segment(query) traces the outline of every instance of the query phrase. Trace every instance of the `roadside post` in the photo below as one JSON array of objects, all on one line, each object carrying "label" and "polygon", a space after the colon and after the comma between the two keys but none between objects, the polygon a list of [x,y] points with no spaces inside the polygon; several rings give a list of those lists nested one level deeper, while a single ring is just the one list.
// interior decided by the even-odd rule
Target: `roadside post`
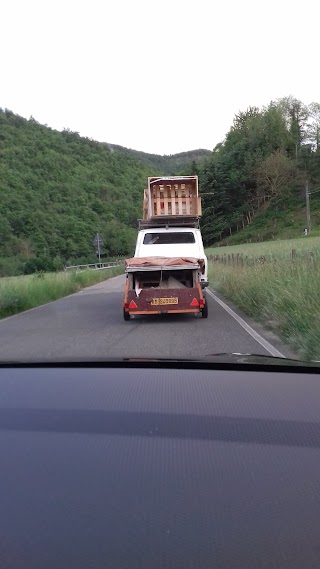
[{"label": "roadside post", "polygon": [[97,233],[93,241],[94,246],[96,250],[96,254],[98,255],[99,261],[100,266],[101,264],[101,249],[103,246],[103,240],[99,233]]}]

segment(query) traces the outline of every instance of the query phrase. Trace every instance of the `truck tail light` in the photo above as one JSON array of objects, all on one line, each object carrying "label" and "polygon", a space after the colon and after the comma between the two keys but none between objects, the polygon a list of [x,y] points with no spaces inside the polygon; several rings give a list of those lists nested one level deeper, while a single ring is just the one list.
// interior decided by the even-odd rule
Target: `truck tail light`
[{"label": "truck tail light", "polygon": [[129,305],[129,309],[133,309],[137,308],[137,307],[136,303],[132,300]]},{"label": "truck tail light", "polygon": [[197,299],[195,298],[194,297],[190,305],[190,306],[194,307],[198,307],[199,305],[199,303]]},{"label": "truck tail light", "polygon": [[205,299],[200,299],[199,305],[201,309],[204,308],[205,303],[204,300]]}]

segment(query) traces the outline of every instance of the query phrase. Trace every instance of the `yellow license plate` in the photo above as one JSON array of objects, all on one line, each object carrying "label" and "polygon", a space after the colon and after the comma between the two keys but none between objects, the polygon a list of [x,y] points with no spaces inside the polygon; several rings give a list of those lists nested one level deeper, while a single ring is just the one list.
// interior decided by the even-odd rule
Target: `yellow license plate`
[{"label": "yellow license plate", "polygon": [[174,297],[168,298],[169,297],[164,297],[162,298],[153,298],[151,302],[151,305],[154,306],[175,304],[178,304],[178,297]]}]

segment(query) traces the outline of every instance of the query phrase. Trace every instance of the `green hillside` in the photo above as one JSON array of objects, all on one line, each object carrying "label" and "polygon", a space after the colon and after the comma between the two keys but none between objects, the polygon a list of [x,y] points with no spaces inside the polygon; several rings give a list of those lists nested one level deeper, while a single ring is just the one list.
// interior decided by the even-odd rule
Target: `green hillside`
[{"label": "green hillside", "polygon": [[[307,225],[306,218],[306,209],[305,200],[302,198],[287,202],[283,201],[276,209],[271,207],[257,212],[252,219],[251,223],[244,228],[234,228],[231,236],[226,237],[219,242],[220,245],[232,245],[244,243],[251,243],[273,240],[281,240],[298,238],[302,236]],[[320,236],[320,194],[315,194],[310,203],[311,221],[311,228],[310,237]]]},{"label": "green hillside", "polygon": [[96,142],[67,130],[59,132],[38,123],[32,118],[27,120],[7,110],[0,109],[0,275],[28,272],[38,269],[48,270],[61,267],[66,262],[95,261],[93,238],[98,231],[104,239],[104,256],[111,256],[132,254],[136,236],[137,218],[141,217],[143,191],[148,176],[158,174],[171,174],[179,168],[192,169],[192,164],[208,155],[209,151],[196,151],[165,157],[132,151],[118,146]]},{"label": "green hillside", "polygon": [[8,111],[0,111],[0,256],[5,257],[19,256],[28,259],[35,257],[56,258],[65,260],[78,257],[87,257],[93,254],[92,240],[97,231],[104,237],[106,255],[122,255],[132,250],[135,237],[136,218],[141,214],[141,195],[147,176],[155,172],[133,158],[118,152],[112,152],[106,146],[81,137],[76,133],[65,131],[61,133],[39,124],[32,119],[27,120]]}]

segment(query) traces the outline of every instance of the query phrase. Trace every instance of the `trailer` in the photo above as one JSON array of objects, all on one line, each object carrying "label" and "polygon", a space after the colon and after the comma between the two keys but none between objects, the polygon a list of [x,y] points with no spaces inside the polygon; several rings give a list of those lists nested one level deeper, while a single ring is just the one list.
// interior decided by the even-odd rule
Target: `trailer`
[{"label": "trailer", "polygon": [[201,285],[201,278],[204,260],[190,257],[134,257],[125,261],[126,284],[123,302],[123,316],[125,321],[129,320],[131,316],[140,315],[172,314],[191,313],[207,318],[209,313],[204,290]]}]

